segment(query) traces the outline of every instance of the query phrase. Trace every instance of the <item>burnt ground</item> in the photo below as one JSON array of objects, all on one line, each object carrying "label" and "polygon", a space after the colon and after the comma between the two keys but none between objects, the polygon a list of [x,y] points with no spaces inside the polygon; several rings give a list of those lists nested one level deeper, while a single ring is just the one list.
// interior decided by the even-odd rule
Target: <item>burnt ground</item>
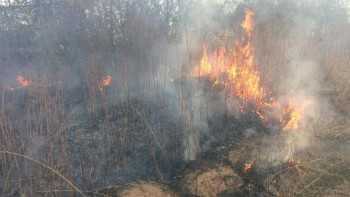
[{"label": "burnt ground", "polygon": [[[273,141],[282,141],[286,137],[284,133],[277,134],[264,127],[261,122],[248,119],[238,119],[233,116],[223,115],[209,121],[209,125],[214,137],[213,141],[195,160],[174,169],[174,176],[157,182],[143,182],[139,180],[122,187],[110,187],[97,192],[113,196],[133,196],[134,192],[141,192],[157,190],[163,191],[159,193],[142,194],[146,196],[240,196],[314,196],[322,194],[322,196],[345,196],[349,194],[349,170],[350,163],[346,156],[348,146],[346,142],[350,137],[346,127],[338,128],[331,134],[325,135],[320,133],[314,138],[315,142],[309,148],[294,153],[301,161],[283,161],[274,166],[263,158],[257,159],[256,152],[266,146],[266,139]],[[244,171],[245,164],[255,161],[250,170]]]},{"label": "burnt ground", "polygon": [[[252,150],[246,150],[246,157],[240,161],[236,162],[231,162],[230,153],[236,150],[241,151],[243,142],[256,139],[268,134],[268,129],[264,127],[262,122],[247,117],[255,117],[250,115],[243,116],[239,119],[233,116],[222,114],[209,121],[210,132],[212,135],[212,143],[208,146],[203,148],[203,151],[197,156],[196,160],[180,165],[176,165],[173,169],[171,176],[163,176],[161,183],[169,185],[176,194],[176,192],[181,196],[193,196],[193,194],[186,189],[186,182],[195,180],[187,180],[186,175],[196,172],[202,173],[211,172],[212,169],[219,169],[223,166],[228,169],[232,169],[236,176],[241,178],[238,180],[235,179],[234,187],[221,193],[222,196],[256,196],[262,193],[266,194],[266,187],[263,180],[266,175],[265,172],[258,171],[254,168],[246,172],[243,171],[245,163],[249,162],[250,152]],[[99,191],[101,193],[105,193],[113,196],[120,192],[123,187],[113,187],[113,186],[108,189]],[[160,162],[159,167],[168,168],[168,166]],[[147,156],[147,150],[143,153],[146,158]],[[208,174],[208,176],[215,176],[215,172],[214,174]],[[141,178],[136,181],[145,180]],[[149,180],[155,180],[154,177]],[[250,130],[250,132],[245,131]]]},{"label": "burnt ground", "polygon": [[[76,186],[90,196],[98,196],[104,194],[111,196],[129,196],[136,195],[143,191],[134,191],[134,187],[152,191],[156,188],[160,192],[160,196],[223,196],[302,196],[309,196],[311,192],[329,188],[345,192],[350,178],[349,163],[344,157],[349,149],[348,145],[349,133],[347,126],[331,128],[324,135],[320,130],[314,137],[315,143],[310,148],[296,154],[301,157],[302,163],[282,163],[278,165],[261,168],[265,163],[256,158],[255,152],[263,145],[266,138],[276,141],[283,139],[283,133],[279,135],[280,128],[267,128],[255,114],[245,114],[238,118],[229,114],[218,114],[208,120],[209,132],[206,138],[211,140],[210,144],[203,146],[195,161],[185,162],[183,156],[184,149],[182,128],[179,120],[175,117],[165,108],[156,101],[133,99],[121,104],[103,106],[102,103],[113,103],[110,97],[97,96],[102,106],[97,106],[96,111],[91,111],[91,103],[86,99],[86,92],[81,89],[75,89],[71,92],[66,93],[68,98],[64,104],[66,109],[71,109],[70,116],[59,134],[66,137],[66,158],[62,164],[55,167],[62,173],[71,174],[71,179]],[[37,94],[28,94],[25,89],[7,93],[8,100],[25,105],[26,101]],[[25,106],[9,106],[6,110],[8,114],[20,112]],[[48,188],[47,184],[51,177],[42,177],[41,187]],[[62,141],[56,140],[54,146],[54,150],[61,150],[63,145]],[[38,155],[42,154],[48,147],[44,145],[36,150]],[[254,162],[252,169],[244,171],[245,164]],[[56,157],[58,163],[60,156]],[[23,179],[22,184],[27,184]],[[52,93],[56,91],[53,87]]]}]

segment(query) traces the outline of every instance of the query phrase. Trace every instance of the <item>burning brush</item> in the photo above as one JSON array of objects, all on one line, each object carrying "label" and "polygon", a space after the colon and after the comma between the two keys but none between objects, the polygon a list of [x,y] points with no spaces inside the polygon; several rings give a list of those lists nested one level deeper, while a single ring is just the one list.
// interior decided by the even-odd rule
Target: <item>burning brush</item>
[{"label": "burning brush", "polygon": [[60,81],[52,83],[48,82],[47,83],[46,76],[44,82],[35,82],[35,83],[30,79],[25,79],[25,77],[23,75],[19,74],[16,78],[17,86],[15,87],[13,87],[9,85],[5,86],[7,90],[13,91],[19,89],[30,87],[32,87],[32,86],[41,88],[46,87],[50,87],[54,85],[62,84],[64,82]]},{"label": "burning brush", "polygon": [[[301,121],[305,117],[305,112],[311,104],[311,100],[302,101],[301,105],[296,104],[293,99],[286,102],[280,103],[272,95],[268,89],[261,85],[261,78],[260,73],[254,66],[254,50],[252,42],[252,36],[254,28],[254,12],[249,9],[245,9],[245,20],[241,23],[241,27],[245,30],[246,40],[243,36],[241,41],[237,40],[235,42],[235,47],[232,53],[229,53],[227,48],[223,46],[218,50],[209,55],[206,45],[203,45],[203,54],[200,62],[189,75],[192,77],[208,77],[212,83],[212,87],[221,86],[228,90],[229,94],[229,99],[233,101],[238,107],[240,112],[245,112],[253,107],[253,112],[258,115],[263,122],[269,121],[274,122],[279,122],[283,131],[290,131],[298,129]],[[276,120],[276,112],[280,113],[279,114]],[[292,99],[295,97],[291,97],[288,99]]]}]

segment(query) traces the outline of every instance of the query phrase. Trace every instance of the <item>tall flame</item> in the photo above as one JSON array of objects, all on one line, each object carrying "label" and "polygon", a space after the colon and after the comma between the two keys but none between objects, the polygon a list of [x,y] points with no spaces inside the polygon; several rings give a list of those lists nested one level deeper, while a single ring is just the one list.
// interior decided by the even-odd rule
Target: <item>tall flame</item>
[{"label": "tall flame", "polygon": [[232,54],[228,54],[225,46],[222,46],[218,51],[214,51],[212,55],[208,57],[207,48],[203,45],[203,55],[199,65],[189,74],[194,77],[207,76],[214,82],[212,86],[213,87],[217,85],[225,85],[229,90],[231,97],[238,97],[244,102],[239,104],[242,105],[249,103],[254,103],[259,110],[264,104],[263,100],[265,99],[265,90],[260,84],[260,79],[259,72],[253,67],[254,51],[251,42],[254,20],[253,22],[253,12],[247,8],[245,11],[246,16],[241,25],[244,29],[247,36],[247,40],[245,45],[241,44],[245,41],[242,37],[242,41],[235,41],[235,48]]},{"label": "tall flame", "polygon": [[242,22],[241,26],[245,29],[246,33],[249,38],[252,36],[254,22],[253,18],[254,14],[253,11],[249,10],[250,9],[245,9],[245,20]]},{"label": "tall flame", "polygon": [[254,28],[253,11],[249,9],[245,9],[245,18],[241,25],[241,27],[245,30],[246,38],[244,37],[240,40],[236,40],[234,43],[234,50],[231,52],[224,46],[217,50],[213,50],[212,53],[208,53],[207,47],[203,44],[202,51],[203,49],[202,56],[199,66],[198,64],[190,74],[193,77],[200,77],[204,76],[209,78],[212,83],[212,87],[221,86],[225,87],[230,92],[229,96],[233,101],[237,103],[239,110],[242,112],[247,109],[251,110],[251,106],[253,105],[256,114],[264,121],[268,121],[273,112],[277,111],[281,112],[280,122],[284,131],[298,130],[300,122],[304,117],[304,113],[306,109],[310,104],[310,101],[306,101],[302,105],[298,106],[294,101],[290,101],[286,107],[277,102],[275,98],[271,96],[269,92],[261,84],[260,72],[254,67],[254,49],[252,43],[252,37]]}]

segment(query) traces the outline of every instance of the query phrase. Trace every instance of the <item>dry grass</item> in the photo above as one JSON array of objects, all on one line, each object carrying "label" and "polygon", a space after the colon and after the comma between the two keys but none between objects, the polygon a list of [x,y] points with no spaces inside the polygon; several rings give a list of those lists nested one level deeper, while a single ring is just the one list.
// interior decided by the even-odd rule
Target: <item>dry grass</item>
[{"label": "dry grass", "polygon": [[162,184],[154,182],[151,182],[142,181],[138,182],[132,183],[125,187],[119,192],[119,196],[132,197],[140,196],[147,197],[177,197],[180,195],[177,195],[175,191],[172,190],[169,186]]},{"label": "dry grass", "polygon": [[[317,95],[331,102],[336,117],[346,121],[339,121],[328,130],[324,128],[313,128],[313,142],[307,149],[300,151],[301,163],[283,167],[277,172],[271,172],[263,181],[268,191],[275,196],[309,196],[311,190],[328,189],[349,189],[349,169],[348,142],[350,138],[350,132],[348,123],[350,110],[350,38],[348,34],[350,28],[348,23],[340,24],[327,23],[311,35],[307,32],[292,31],[295,26],[288,17],[274,15],[263,21],[257,20],[253,42],[255,50],[255,63],[261,74],[263,83],[275,94],[287,92],[289,83],[286,79],[290,74],[287,69],[299,60],[316,63],[321,73],[318,83]],[[73,195],[77,192],[84,195],[79,186],[93,188],[99,161],[93,157],[79,159],[78,165],[71,165],[68,156],[68,135],[75,120],[76,110],[69,105],[74,104],[67,87],[57,86],[54,92],[50,87],[31,87],[8,94],[2,89],[1,96],[0,127],[0,151],[7,154],[0,154],[0,179],[4,180],[2,192],[12,195],[30,194],[37,195],[39,191],[45,191],[46,195],[61,196]],[[124,152],[127,141],[126,134],[134,122],[127,120],[117,124],[118,130],[111,131],[110,104],[121,103],[129,106],[131,80],[135,80],[138,94],[143,99],[157,98],[155,102],[162,106],[167,104],[165,95],[166,85],[154,87],[155,77],[165,78],[169,76],[157,76],[156,70],[149,76],[145,74],[163,64],[168,66],[167,58],[169,54],[162,52],[158,58],[135,56],[140,65],[148,64],[141,68],[141,74],[135,75],[141,79],[128,79],[127,55],[116,53],[118,60],[112,59],[115,75],[115,92],[99,91],[98,85],[106,73],[105,68],[110,66],[102,53],[95,55],[96,50],[81,58],[81,74],[84,97],[77,105],[84,105],[89,117],[88,133],[94,129],[92,123],[96,118],[98,110],[102,108],[108,129],[103,135],[108,136],[106,144],[117,144],[118,159],[108,164],[111,168],[117,168],[121,165],[127,165]],[[253,168],[257,170],[259,166],[266,166],[267,161],[255,156],[259,153],[260,141],[242,142],[240,148],[229,153],[228,157],[231,167],[227,166],[200,170],[187,174],[183,183],[184,188],[192,194],[202,196],[215,196],[227,190],[239,187],[243,182],[232,168],[243,169],[245,163],[254,162]],[[166,157],[180,158],[184,147],[195,156],[200,150],[200,143],[203,137],[195,133],[193,114],[199,114],[200,130],[205,119],[201,108],[207,107],[200,101],[199,88],[192,89],[196,92],[193,103],[185,101],[186,97],[181,95],[185,88],[181,82],[177,81],[177,92],[181,123],[186,141],[190,146],[179,145],[177,153]],[[177,196],[168,186],[152,182],[136,182],[122,189],[121,196]],[[151,137],[143,143],[149,143],[151,148],[158,179],[160,178],[155,151],[157,147],[165,155],[163,148],[145,116],[137,109],[134,117],[141,117],[145,130],[151,132]],[[70,70],[65,70],[60,73],[52,74],[51,79],[69,84],[72,80],[62,77]],[[192,62],[177,57],[176,68],[181,72]],[[34,81],[39,74],[30,65],[26,77]],[[112,155],[106,150],[101,150],[104,159]],[[181,134],[174,133],[174,145],[178,139]],[[85,184],[76,186],[73,179]],[[149,52],[149,48],[138,49],[144,51]],[[270,138],[279,141],[280,136]],[[179,79],[187,73],[180,73]],[[186,56],[192,57],[188,50]],[[163,110],[156,112],[163,115]],[[4,88],[8,84],[0,84]],[[32,165],[32,161],[40,165]],[[80,175],[73,177],[72,173]],[[147,62],[150,58],[154,62]],[[150,36],[154,32],[148,32]]]},{"label": "dry grass", "polygon": [[310,146],[298,153],[301,159],[301,163],[293,163],[290,165],[271,175],[270,178],[265,180],[267,182],[275,196],[316,196],[320,194],[317,192],[324,192],[323,195],[328,196],[338,195],[336,192],[343,195],[349,193],[350,171],[350,159],[348,155],[350,135],[349,127],[345,127],[341,129],[337,128],[331,129],[320,134]]},{"label": "dry grass", "polygon": [[192,195],[205,196],[217,196],[223,192],[231,189],[238,188],[242,184],[242,180],[240,178],[230,167],[226,166],[219,166],[219,167],[207,169],[202,169],[188,174],[184,177],[183,184],[184,188],[189,191]]}]

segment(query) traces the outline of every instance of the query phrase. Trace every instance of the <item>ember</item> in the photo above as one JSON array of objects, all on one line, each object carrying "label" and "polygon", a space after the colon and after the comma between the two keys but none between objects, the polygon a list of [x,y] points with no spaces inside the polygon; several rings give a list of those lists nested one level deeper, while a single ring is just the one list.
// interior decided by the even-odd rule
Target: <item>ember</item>
[{"label": "ember", "polygon": [[20,87],[25,87],[29,86],[33,84],[30,80],[24,80],[24,77],[22,75],[18,75],[16,79],[19,86]]}]

